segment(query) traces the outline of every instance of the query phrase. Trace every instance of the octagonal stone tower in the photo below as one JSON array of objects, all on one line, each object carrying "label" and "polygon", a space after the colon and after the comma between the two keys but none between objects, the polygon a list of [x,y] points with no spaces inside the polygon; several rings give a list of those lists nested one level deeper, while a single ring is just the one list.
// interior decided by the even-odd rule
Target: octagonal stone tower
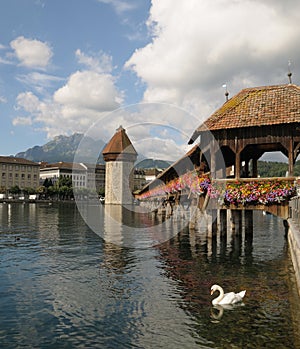
[{"label": "octagonal stone tower", "polygon": [[132,204],[133,200],[132,192],[133,186],[133,165],[137,158],[137,153],[126,133],[125,129],[121,126],[116,131],[116,132],[102,152],[106,165],[105,195],[105,204],[127,205]]}]

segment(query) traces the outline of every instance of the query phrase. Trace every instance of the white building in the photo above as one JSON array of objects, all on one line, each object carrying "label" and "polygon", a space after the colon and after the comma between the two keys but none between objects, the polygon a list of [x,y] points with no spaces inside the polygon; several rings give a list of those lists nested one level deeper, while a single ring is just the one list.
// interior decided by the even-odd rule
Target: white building
[{"label": "white building", "polygon": [[71,178],[72,180],[74,190],[75,189],[84,188],[99,191],[99,189],[105,187],[105,165],[98,164],[96,165],[80,163],[59,162],[54,164],[43,163],[41,164],[40,173],[40,180],[42,185],[46,179],[51,180],[54,185],[60,177]]},{"label": "white building", "polygon": [[46,179],[51,180],[54,185],[58,181],[60,177],[71,178],[73,183],[73,188],[87,188],[87,170],[83,165],[74,163],[63,162],[53,163],[54,164],[43,163],[41,164],[40,173],[40,179],[42,184]]}]

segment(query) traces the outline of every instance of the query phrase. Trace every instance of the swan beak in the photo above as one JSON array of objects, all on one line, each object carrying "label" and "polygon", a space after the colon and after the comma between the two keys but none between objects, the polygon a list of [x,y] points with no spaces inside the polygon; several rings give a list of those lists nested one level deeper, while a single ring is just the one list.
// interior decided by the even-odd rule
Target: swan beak
[{"label": "swan beak", "polygon": [[214,292],[214,290],[211,290],[210,292],[211,296]]}]

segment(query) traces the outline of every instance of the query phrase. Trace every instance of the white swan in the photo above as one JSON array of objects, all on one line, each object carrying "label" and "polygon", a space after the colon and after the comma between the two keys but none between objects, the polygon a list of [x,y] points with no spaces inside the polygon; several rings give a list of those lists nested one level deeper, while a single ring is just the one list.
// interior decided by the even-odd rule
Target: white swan
[{"label": "white swan", "polygon": [[219,295],[217,298],[213,299],[212,304],[215,305],[234,304],[242,301],[242,300],[246,293],[246,290],[244,290],[238,293],[231,292],[224,294],[223,288],[221,286],[217,285],[213,285],[211,288],[211,296],[215,291],[219,291],[220,294]]}]

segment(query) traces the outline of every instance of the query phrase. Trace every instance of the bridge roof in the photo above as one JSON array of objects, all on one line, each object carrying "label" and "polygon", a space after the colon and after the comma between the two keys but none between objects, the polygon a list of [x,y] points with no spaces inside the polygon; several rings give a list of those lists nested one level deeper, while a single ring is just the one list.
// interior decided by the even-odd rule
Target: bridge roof
[{"label": "bridge roof", "polygon": [[197,128],[191,140],[195,140],[200,133],[209,129],[210,131],[225,129],[271,125],[275,125],[300,122],[300,87],[293,84],[283,84],[285,85],[266,86],[242,89],[240,92],[223,104],[223,106],[216,111],[201,125]]}]

